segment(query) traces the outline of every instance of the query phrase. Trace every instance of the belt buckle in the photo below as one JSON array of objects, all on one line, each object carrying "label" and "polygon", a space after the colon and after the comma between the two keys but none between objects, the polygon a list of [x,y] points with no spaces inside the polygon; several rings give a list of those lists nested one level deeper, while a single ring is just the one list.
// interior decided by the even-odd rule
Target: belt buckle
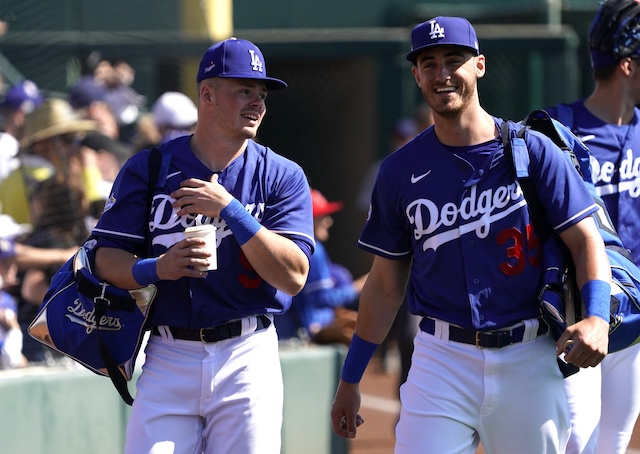
[{"label": "belt buckle", "polygon": [[480,331],[476,331],[475,334],[475,343],[476,347],[481,349],[484,348],[484,347],[480,345],[480,336],[481,332]]},{"label": "belt buckle", "polygon": [[[486,332],[476,331],[475,338],[475,343],[476,347],[481,349],[488,348],[501,348],[510,345],[514,343],[512,331],[500,330],[490,331]],[[481,336],[484,335],[491,336],[486,340],[489,341],[489,345],[481,345]]]},{"label": "belt buckle", "polygon": [[204,338],[204,328],[200,328],[199,333],[199,340],[203,343],[208,343]]}]

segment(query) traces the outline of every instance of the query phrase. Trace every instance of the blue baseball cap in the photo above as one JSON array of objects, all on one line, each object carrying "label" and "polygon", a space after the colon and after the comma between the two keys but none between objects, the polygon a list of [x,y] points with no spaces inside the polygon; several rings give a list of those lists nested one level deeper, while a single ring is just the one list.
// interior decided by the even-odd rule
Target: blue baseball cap
[{"label": "blue baseball cap", "polygon": [[8,108],[15,110],[21,108],[28,114],[41,104],[44,100],[37,86],[33,81],[25,80],[20,83],[15,85],[8,90],[2,102],[2,106]]},{"label": "blue baseball cap", "polygon": [[94,102],[106,102],[106,89],[97,83],[92,76],[84,76],[67,92],[67,98],[70,105],[75,109],[81,109],[89,106]]},{"label": "blue baseball cap", "polygon": [[426,21],[414,27],[411,34],[411,51],[406,55],[406,59],[415,64],[418,55],[427,48],[444,45],[449,45],[465,47],[474,53],[475,56],[479,55],[479,45],[475,30],[471,24],[467,19],[460,17],[449,17],[439,16]]},{"label": "blue baseball cap", "polygon": [[231,38],[220,42],[210,47],[203,56],[197,75],[197,82],[214,77],[252,79],[264,81],[269,90],[283,89],[289,86],[283,81],[266,75],[266,66],[263,55],[257,46],[249,41],[235,38]]}]

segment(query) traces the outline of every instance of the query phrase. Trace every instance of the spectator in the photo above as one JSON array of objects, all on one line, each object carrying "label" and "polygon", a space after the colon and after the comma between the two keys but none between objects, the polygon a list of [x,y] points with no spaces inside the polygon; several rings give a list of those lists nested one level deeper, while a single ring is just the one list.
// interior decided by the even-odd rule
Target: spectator
[{"label": "spectator", "polygon": [[329,231],[334,222],[331,215],[343,209],[343,202],[329,202],[320,191],[311,188],[316,248],[311,258],[308,278],[302,291],[293,298],[291,309],[275,319],[279,339],[284,340],[293,338],[308,339],[318,344],[337,343],[349,345],[355,326],[357,299],[366,279],[366,274],[354,281],[351,275],[344,273],[344,268],[335,266],[331,261],[324,245],[329,238]]},{"label": "spectator", "polygon": [[141,115],[135,125],[134,131],[129,141],[133,149],[134,153],[141,150],[148,149],[159,144],[160,144],[162,138],[160,132],[159,132],[152,114],[150,113],[146,113]]},{"label": "spectator", "polygon": [[6,178],[11,172],[19,167],[19,160],[18,155],[19,147],[19,142],[22,138],[23,134],[26,115],[30,113],[43,102],[43,97],[35,83],[29,80],[26,80],[10,88],[6,93],[0,107],[0,124],[2,131],[0,134],[0,180]]},{"label": "spectator", "polygon": [[97,183],[100,197],[91,202],[90,210],[91,216],[97,219],[103,210],[104,205],[110,194],[112,186],[118,173],[122,166],[133,153],[132,147],[97,131],[89,131],[81,141],[81,145],[95,151],[96,153],[96,166],[100,173],[101,178]]},{"label": "spectator", "polygon": [[54,175],[59,179],[82,187],[89,199],[94,200],[98,197],[97,184],[99,172],[95,166],[95,151],[78,147],[77,139],[87,132],[96,129],[96,122],[77,119],[73,111],[66,101],[59,99],[48,99],[26,117],[24,136],[21,142],[22,148],[21,155],[28,159],[21,158],[21,165],[0,183],[0,201],[3,213],[11,216],[19,223],[32,223],[29,198],[36,184]]},{"label": "spectator", "polygon": [[135,124],[139,117],[140,110],[146,103],[146,98],[135,91],[132,87],[135,77],[135,70],[126,61],[118,60],[111,62],[107,60],[103,60],[99,64],[95,74],[96,81],[104,86],[105,90],[105,99],[111,109],[120,129],[120,139],[128,143]]},{"label": "spectator", "polygon": [[6,289],[17,285],[17,267],[15,261],[16,252],[14,242],[3,236],[0,240],[0,368],[8,368],[23,367],[27,365],[27,361],[22,353],[23,339],[23,334],[20,328],[17,315],[18,309],[16,300]]},{"label": "spectator", "polygon": [[26,237],[33,229],[30,224],[18,224],[11,216],[4,214],[0,214],[0,230],[2,237],[13,240],[16,253],[15,261],[20,272],[32,268],[40,268],[52,266],[60,266],[66,262],[76,251],[76,247],[64,249],[49,249],[45,250],[28,246],[22,243]]},{"label": "spectator", "polygon": [[197,108],[191,99],[184,94],[179,92],[165,92],[154,103],[151,111],[156,126],[161,135],[160,143],[164,143],[177,137],[192,134],[197,122]]},{"label": "spectator", "polygon": [[117,119],[110,105],[107,100],[105,87],[99,83],[93,76],[83,76],[74,86],[69,89],[67,96],[68,101],[75,111],[78,117],[97,122],[99,131],[104,134],[113,139],[120,139],[120,128],[118,124]]}]

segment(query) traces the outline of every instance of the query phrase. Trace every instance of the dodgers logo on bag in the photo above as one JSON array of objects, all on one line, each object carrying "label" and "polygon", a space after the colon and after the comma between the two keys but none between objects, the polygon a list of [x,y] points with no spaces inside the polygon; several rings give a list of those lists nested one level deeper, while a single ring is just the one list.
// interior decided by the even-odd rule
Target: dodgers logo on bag
[{"label": "dodgers logo on bag", "polygon": [[157,288],[152,285],[140,289],[127,291],[101,282],[92,274],[95,240],[89,240],[53,277],[50,288],[38,313],[28,329],[30,335],[42,343],[68,356],[99,375],[110,376],[101,350],[103,346],[120,369],[126,380],[130,380],[134,372],[135,362],[144,334],[144,328]]}]

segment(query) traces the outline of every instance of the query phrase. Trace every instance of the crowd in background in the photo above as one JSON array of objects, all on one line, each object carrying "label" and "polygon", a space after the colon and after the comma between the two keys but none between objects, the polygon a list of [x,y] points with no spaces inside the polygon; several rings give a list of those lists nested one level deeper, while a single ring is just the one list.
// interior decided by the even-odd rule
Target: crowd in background
[{"label": "crowd in background", "polygon": [[0,89],[0,368],[11,368],[37,364],[49,365],[64,361],[63,356],[35,341],[28,335],[27,330],[45,297],[52,276],[76,251],[85,241],[103,210],[116,175],[128,158],[140,150],[156,146],[181,135],[190,134],[196,123],[197,110],[193,101],[181,92],[166,92],[150,103],[132,88],[135,70],[126,61],[109,61],[96,51],[85,60],[81,77],[62,94],[48,96],[33,81],[27,80]]}]

